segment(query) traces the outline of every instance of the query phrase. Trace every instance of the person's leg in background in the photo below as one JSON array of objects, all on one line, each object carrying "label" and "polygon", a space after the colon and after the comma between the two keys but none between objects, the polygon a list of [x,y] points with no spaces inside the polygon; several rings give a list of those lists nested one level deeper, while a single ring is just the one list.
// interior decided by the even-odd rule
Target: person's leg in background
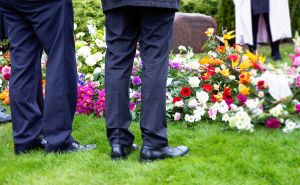
[{"label": "person's leg in background", "polygon": [[111,158],[113,159],[124,158],[131,152],[126,152],[127,148],[131,148],[135,137],[129,130],[129,127],[131,122],[129,104],[130,104],[129,97],[129,87],[136,47],[139,35],[139,27],[137,10],[133,7],[122,7],[105,12],[106,18],[106,37],[107,45],[105,75],[106,105],[106,115],[107,135],[112,149]]},{"label": "person's leg in background", "polygon": [[253,41],[253,45],[249,45],[249,48],[252,53],[256,53],[257,47],[257,37],[258,33],[259,19],[260,15],[258,14],[256,15],[252,14],[252,27]]},{"label": "person's leg in background", "polygon": [[270,24],[269,13],[264,13],[263,16],[265,21],[268,34],[271,46],[271,51],[272,49],[271,56],[273,60],[281,60],[282,58],[281,59],[280,48],[280,40],[274,41],[273,42],[271,28]]}]

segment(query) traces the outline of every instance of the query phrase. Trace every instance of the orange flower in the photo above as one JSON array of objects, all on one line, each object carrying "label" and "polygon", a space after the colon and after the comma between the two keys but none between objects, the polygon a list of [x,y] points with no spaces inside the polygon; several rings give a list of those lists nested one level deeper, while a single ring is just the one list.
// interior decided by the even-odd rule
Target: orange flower
[{"label": "orange flower", "polygon": [[250,78],[251,76],[249,72],[242,72],[239,78],[240,78],[240,79],[239,83],[242,84],[246,85],[247,84],[249,83],[251,79]]},{"label": "orange flower", "polygon": [[216,49],[216,51],[220,53],[224,53],[226,48],[224,47],[226,46],[218,46]]},{"label": "orange flower", "polygon": [[9,94],[8,89],[4,90],[0,95],[0,100],[4,100],[8,95],[9,97]]},{"label": "orange flower", "polygon": [[223,95],[221,93],[217,93],[219,94],[213,95],[215,99],[219,102],[221,102],[223,99]]},{"label": "orange flower", "polygon": [[8,95],[3,101],[4,106],[5,105],[9,105],[10,103],[10,97]]},{"label": "orange flower", "polygon": [[239,92],[244,95],[248,96],[250,93],[250,88],[249,88],[244,85],[240,85],[239,88]]}]

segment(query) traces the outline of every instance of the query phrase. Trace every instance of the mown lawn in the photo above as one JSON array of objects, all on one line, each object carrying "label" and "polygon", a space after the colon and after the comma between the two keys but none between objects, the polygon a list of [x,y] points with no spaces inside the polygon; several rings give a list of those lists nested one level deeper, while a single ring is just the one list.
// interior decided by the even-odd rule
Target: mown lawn
[{"label": "mown lawn", "polygon": [[[74,124],[74,137],[84,143],[96,143],[98,146],[96,150],[88,152],[59,155],[52,154],[46,156],[43,151],[35,151],[29,154],[18,156],[13,155],[13,143],[11,133],[11,124],[0,125],[0,184],[7,184],[11,185],[18,184],[45,184],[49,185],[60,184],[148,184],[203,184],[214,185],[227,184],[232,185],[236,184],[240,185],[251,184],[255,185],[264,184],[273,184],[298,185],[300,181],[300,131],[289,134],[283,134],[280,130],[276,131],[259,128],[253,133],[241,133],[225,130],[221,124],[211,123],[203,123],[189,129],[178,123],[170,123],[169,128],[170,145],[186,144],[191,150],[188,156],[178,159],[172,159],[146,164],[138,163],[139,153],[137,152],[130,156],[127,160],[114,162],[110,160],[109,153],[110,149],[106,138],[104,120],[86,116],[76,116]],[[137,137],[135,142],[141,144],[140,132],[137,123],[133,123],[132,128]]]}]

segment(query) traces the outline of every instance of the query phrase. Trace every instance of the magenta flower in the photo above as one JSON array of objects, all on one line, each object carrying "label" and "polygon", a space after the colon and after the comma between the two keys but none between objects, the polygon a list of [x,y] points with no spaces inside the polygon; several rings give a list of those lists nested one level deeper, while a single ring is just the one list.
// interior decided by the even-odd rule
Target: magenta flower
[{"label": "magenta flower", "polygon": [[271,118],[266,122],[265,126],[268,128],[277,129],[275,128],[280,128],[282,123],[277,119],[275,118]]},{"label": "magenta flower", "polygon": [[133,111],[135,108],[136,104],[133,102],[131,102],[130,105],[130,111]]},{"label": "magenta flower", "polygon": [[176,70],[180,69],[181,65],[181,61],[174,59],[176,60],[170,61],[169,66],[174,69],[178,69]]},{"label": "magenta flower", "polygon": [[300,76],[299,74],[296,78],[295,86],[298,87],[300,87]]},{"label": "magenta flower", "polygon": [[138,76],[134,76],[132,80],[132,84],[135,86],[137,86],[141,85],[141,78]]},{"label": "magenta flower", "polygon": [[297,113],[300,113],[300,103],[296,105],[295,108]]},{"label": "magenta flower", "polygon": [[239,94],[238,96],[237,94],[237,99],[238,99],[240,104],[242,105],[246,105],[245,104],[247,101],[247,96],[243,95],[244,94]]}]

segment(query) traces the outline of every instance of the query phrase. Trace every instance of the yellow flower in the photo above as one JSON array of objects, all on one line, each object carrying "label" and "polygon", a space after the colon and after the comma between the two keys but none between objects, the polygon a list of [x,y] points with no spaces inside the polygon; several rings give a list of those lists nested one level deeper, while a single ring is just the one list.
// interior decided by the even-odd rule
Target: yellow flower
[{"label": "yellow flower", "polygon": [[259,57],[259,61],[262,65],[265,61],[266,59],[267,58],[261,55]]},{"label": "yellow flower", "polygon": [[205,65],[210,63],[210,58],[208,56],[204,56],[206,57],[201,58],[199,62],[200,64]]},{"label": "yellow flower", "polygon": [[239,66],[240,69],[243,70],[247,69],[253,66],[250,60],[248,58],[243,60],[242,60],[241,64]]},{"label": "yellow flower", "polygon": [[223,37],[224,41],[228,40],[232,40],[230,39],[235,38],[235,35],[231,35],[236,31],[231,31],[229,32],[224,34]]},{"label": "yellow flower", "polygon": [[214,34],[215,30],[214,28],[208,28],[205,32],[206,35],[208,36],[212,36]]},{"label": "yellow flower", "polygon": [[235,68],[238,66],[239,62],[239,60],[234,61],[233,59],[232,61],[232,67]]},{"label": "yellow flower", "polygon": [[239,92],[244,95],[246,95],[246,96],[250,94],[250,88],[249,88],[244,85],[240,85],[239,88]]},{"label": "yellow flower", "polygon": [[257,61],[258,59],[258,57],[254,54],[248,50],[247,49],[246,55],[249,59],[253,61]]},{"label": "yellow flower", "polygon": [[223,95],[220,93],[217,94],[212,96],[214,96],[214,99],[215,97],[217,101],[220,102],[223,100]]},{"label": "yellow flower", "polygon": [[4,100],[8,95],[9,97],[9,93],[7,89],[3,91],[0,95],[0,100]]},{"label": "yellow flower", "polygon": [[225,77],[229,77],[230,75],[229,69],[223,69],[225,70],[221,70],[220,73]]}]

